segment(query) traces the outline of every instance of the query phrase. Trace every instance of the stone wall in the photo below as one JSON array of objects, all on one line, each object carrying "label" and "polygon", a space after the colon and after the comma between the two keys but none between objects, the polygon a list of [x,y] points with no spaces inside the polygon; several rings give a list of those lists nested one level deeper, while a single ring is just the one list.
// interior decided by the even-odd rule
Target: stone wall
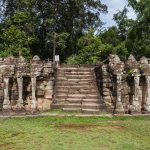
[{"label": "stone wall", "polygon": [[38,110],[42,111],[49,110],[53,95],[53,87],[54,75],[52,66],[52,62],[48,61],[41,61],[39,57],[38,56],[34,56],[32,60],[28,62],[21,56],[17,59],[11,56],[4,59],[0,59],[0,109],[4,111],[8,110],[17,111],[21,110],[30,111]]},{"label": "stone wall", "polygon": [[131,54],[126,62],[122,62],[117,55],[110,55],[109,60],[109,64],[103,65],[102,66],[100,71],[99,71],[102,76],[101,86],[102,96],[104,100],[107,110],[110,112],[121,114],[127,113],[125,114],[132,114],[139,113],[137,114],[144,113],[149,113],[150,111],[150,60],[144,57],[141,58],[140,61],[136,61],[134,57]]},{"label": "stone wall", "polygon": [[[38,56],[34,56],[32,60],[28,62],[21,56],[18,58],[11,57],[3,58],[5,59],[0,58],[0,110],[3,111],[11,110],[12,111],[33,111],[37,110],[42,111],[50,110],[53,99],[53,95],[57,93],[53,93],[54,81],[58,78],[55,78],[55,74],[53,66],[51,61],[41,61]],[[122,62],[117,55],[110,55],[108,64],[104,64],[100,65],[95,68],[98,89],[102,99],[105,104],[107,112],[122,114],[132,114],[139,113],[137,114],[146,113],[150,113],[150,60],[144,57],[142,57],[138,62],[131,54],[126,62]]]}]

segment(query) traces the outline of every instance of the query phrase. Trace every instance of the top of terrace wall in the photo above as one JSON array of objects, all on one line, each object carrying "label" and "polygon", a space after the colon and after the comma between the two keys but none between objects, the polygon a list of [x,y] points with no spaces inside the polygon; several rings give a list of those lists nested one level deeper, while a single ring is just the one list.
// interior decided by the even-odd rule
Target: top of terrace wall
[{"label": "top of terrace wall", "polygon": [[38,56],[34,56],[32,60],[30,62],[26,61],[24,57],[22,56],[17,57],[19,58],[12,57],[14,56],[10,56],[5,58],[0,58],[0,75],[3,75],[5,77],[9,77],[7,78],[14,76],[18,77],[25,76],[37,77],[40,76],[47,76],[53,72],[52,63],[51,61],[42,61]]},{"label": "top of terrace wall", "polygon": [[146,58],[147,57],[143,57],[139,60],[141,61],[137,61],[133,55],[130,55],[126,62],[122,62],[118,56],[116,55],[110,55],[109,58],[109,65],[110,71],[114,73],[115,74],[126,74],[141,75],[150,75],[150,59]]},{"label": "top of terrace wall", "polygon": [[[26,61],[24,57],[23,56],[19,56],[18,58],[11,56],[4,58],[0,58],[0,75],[3,75],[4,77],[8,77],[17,76],[15,77],[26,76],[37,77],[42,75],[46,76],[53,72],[53,68],[52,63],[51,61],[42,61],[36,54],[30,62]],[[150,75],[150,59],[147,58],[143,56],[140,60],[141,61],[137,61],[133,55],[130,55],[126,62],[121,61],[119,57],[116,55],[111,54],[109,57],[109,63],[108,65],[111,72],[116,75],[119,74],[135,74]],[[80,66],[84,66],[86,67],[90,65],[78,65]],[[66,67],[68,66],[66,65],[65,65]]]}]

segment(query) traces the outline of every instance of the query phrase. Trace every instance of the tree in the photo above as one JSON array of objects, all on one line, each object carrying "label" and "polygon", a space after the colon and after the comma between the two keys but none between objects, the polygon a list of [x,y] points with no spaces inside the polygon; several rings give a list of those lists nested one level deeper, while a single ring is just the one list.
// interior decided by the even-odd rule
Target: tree
[{"label": "tree", "polygon": [[0,45],[1,52],[0,55],[1,57],[5,57],[10,55],[19,56],[20,51],[22,55],[28,58],[31,57],[30,52],[30,47],[29,47],[32,42],[33,39],[26,34],[25,32],[20,30],[15,27],[16,26],[11,25],[6,31],[2,34],[1,39],[2,41]]},{"label": "tree", "polygon": [[128,58],[127,57],[129,54],[126,44],[126,41],[122,41],[124,42],[120,42],[117,46],[113,48],[113,53],[118,55],[121,59],[121,60],[125,60],[124,61]]},{"label": "tree", "polygon": [[[39,55],[44,59],[52,55],[52,51],[54,44],[55,35],[58,35],[60,41],[64,41],[62,46],[59,41],[57,45],[57,50],[61,56],[60,57],[64,60],[69,56],[73,54],[78,52],[77,47],[77,40],[82,36],[83,32],[87,30],[89,27],[98,28],[101,26],[100,13],[104,13],[107,12],[107,7],[102,4],[100,0],[60,0],[20,0],[3,0],[5,3],[5,11],[3,15],[4,21],[3,19],[4,27],[4,32],[12,25],[18,29],[26,33],[29,37],[33,36],[35,40],[30,44],[31,51],[31,55],[35,55],[35,54]],[[60,50],[65,49],[62,51]]]},{"label": "tree", "polygon": [[101,40],[104,44],[110,44],[115,47],[116,46],[120,43],[121,40],[119,34],[119,29],[115,26],[113,26],[109,28],[101,33],[100,34],[99,36]]},{"label": "tree", "polygon": [[114,18],[113,18],[115,21],[117,25],[119,33],[118,33],[120,37],[120,40],[123,41],[127,40],[128,36],[128,34],[132,28],[134,23],[134,20],[130,19],[128,19],[127,14],[128,10],[125,6],[123,10],[118,12],[119,13],[114,14]]},{"label": "tree", "polygon": [[91,29],[86,33],[78,40],[78,44],[77,44],[79,51],[77,55],[74,55],[68,58],[67,61],[68,64],[93,64],[100,63],[106,59],[108,57],[112,50],[112,46],[108,44],[103,44],[100,38],[96,35],[94,35],[94,31]]},{"label": "tree", "polygon": [[149,51],[150,45],[150,26],[150,0],[139,0],[141,1],[133,0],[128,0],[130,6],[133,8],[137,15],[137,19],[130,33],[129,32],[129,37],[128,46],[129,44],[132,50],[131,52],[138,58],[139,58],[144,55],[147,57],[150,57],[150,49]]}]

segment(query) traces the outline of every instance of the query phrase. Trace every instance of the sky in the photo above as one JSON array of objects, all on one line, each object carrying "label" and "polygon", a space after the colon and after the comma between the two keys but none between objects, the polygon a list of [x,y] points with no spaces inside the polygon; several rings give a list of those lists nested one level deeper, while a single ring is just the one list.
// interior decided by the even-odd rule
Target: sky
[{"label": "sky", "polygon": [[[118,11],[123,9],[125,5],[126,6],[127,5],[127,1],[125,0],[101,0],[103,4],[106,4],[108,8],[108,13],[106,15],[104,14],[101,15],[101,20],[105,23],[104,27],[106,27],[106,28],[111,26],[116,24],[115,23],[113,20],[113,14],[117,13]],[[129,7],[128,17],[134,19],[136,18],[136,15],[135,15],[133,10],[130,8]]]}]

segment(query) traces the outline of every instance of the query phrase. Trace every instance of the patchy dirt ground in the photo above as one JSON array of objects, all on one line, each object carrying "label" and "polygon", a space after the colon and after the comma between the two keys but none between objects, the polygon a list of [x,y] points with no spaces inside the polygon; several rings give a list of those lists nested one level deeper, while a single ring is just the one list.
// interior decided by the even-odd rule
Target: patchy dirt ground
[{"label": "patchy dirt ground", "polygon": [[57,124],[49,124],[52,125],[57,128],[64,131],[67,130],[78,131],[80,132],[89,131],[93,129],[106,130],[116,131],[119,130],[124,130],[125,128],[126,127],[122,125],[118,125],[117,126],[118,122],[111,122],[111,123],[109,122],[110,125],[104,125],[106,126],[102,125],[94,124],[95,123],[91,124],[93,123],[84,124],[78,123],[80,124],[74,123],[69,123],[59,124],[61,123]]},{"label": "patchy dirt ground", "polygon": [[40,118],[16,118],[0,119],[0,150],[9,150],[7,149],[16,150],[60,150],[105,150],[150,150],[150,117],[118,117],[114,118],[106,117],[72,117],[42,117]]}]

